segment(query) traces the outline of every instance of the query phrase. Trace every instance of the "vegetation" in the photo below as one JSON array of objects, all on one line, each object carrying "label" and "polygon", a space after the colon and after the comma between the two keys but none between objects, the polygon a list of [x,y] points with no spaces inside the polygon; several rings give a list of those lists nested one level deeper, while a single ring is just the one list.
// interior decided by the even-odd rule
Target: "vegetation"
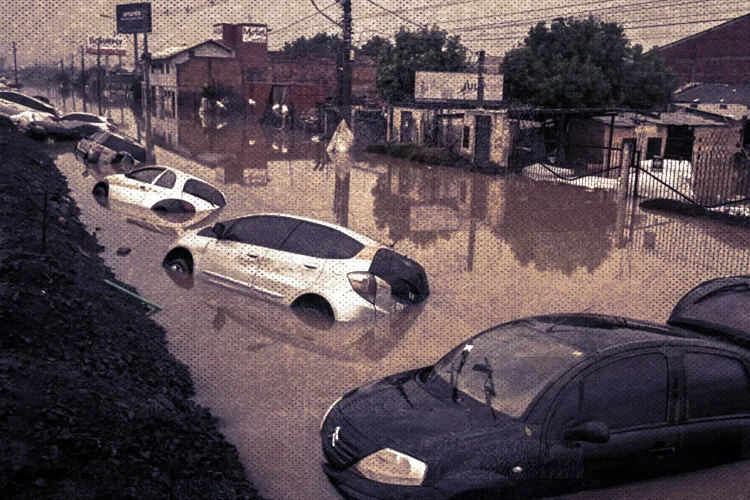
[{"label": "vegetation", "polygon": [[467,68],[467,49],[461,44],[459,36],[449,36],[447,32],[433,25],[431,28],[425,27],[412,31],[402,27],[395,36],[395,45],[381,45],[377,80],[376,84],[383,98],[390,103],[410,101],[414,101],[415,71],[461,72]]},{"label": "vegetation", "polygon": [[291,42],[286,42],[281,50],[283,54],[299,56],[313,55],[337,59],[342,45],[343,41],[337,34],[331,35],[327,33],[321,32],[309,38],[302,36]]},{"label": "vegetation", "polygon": [[586,108],[623,105],[641,109],[661,106],[668,103],[676,87],[674,76],[659,56],[652,52],[644,54],[641,45],[631,45],[621,25],[590,18],[583,20],[557,18],[548,26],[544,21],[531,28],[523,43],[506,54],[501,67],[505,80],[505,98],[537,106],[551,108]]}]

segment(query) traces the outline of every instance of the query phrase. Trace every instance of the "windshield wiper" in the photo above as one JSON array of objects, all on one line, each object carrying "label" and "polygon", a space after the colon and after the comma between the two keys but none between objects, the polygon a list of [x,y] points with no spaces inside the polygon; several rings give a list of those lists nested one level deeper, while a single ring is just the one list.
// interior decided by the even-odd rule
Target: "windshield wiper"
[{"label": "windshield wiper", "polygon": [[451,378],[452,394],[452,400],[455,404],[459,401],[458,392],[458,379],[461,372],[466,362],[466,360],[473,347],[472,343],[464,346],[461,353],[459,365],[454,373],[454,366],[451,362],[451,370],[450,374]]},{"label": "windshield wiper", "polygon": [[484,383],[484,392],[486,400],[486,404],[490,410],[494,421],[496,421],[496,416],[494,408],[492,405],[492,398],[496,395],[493,377],[493,370],[487,358],[485,356],[485,364],[476,364],[472,367],[474,371],[485,373],[487,376]]}]

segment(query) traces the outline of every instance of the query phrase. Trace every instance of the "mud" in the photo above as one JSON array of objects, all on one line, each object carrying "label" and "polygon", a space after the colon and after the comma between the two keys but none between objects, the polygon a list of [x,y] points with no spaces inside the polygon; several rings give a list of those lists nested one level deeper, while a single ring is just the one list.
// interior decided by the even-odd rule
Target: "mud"
[{"label": "mud", "polygon": [[148,316],[149,307],[105,284],[116,279],[99,254],[103,249],[79,221],[79,210],[70,195],[66,180],[47,154],[40,152],[40,144],[4,127],[0,131],[0,359],[0,495],[4,498],[93,498],[248,499],[259,498],[241,463],[236,448],[224,439],[209,411],[191,400],[194,390],[188,369],[168,352],[165,331]]}]

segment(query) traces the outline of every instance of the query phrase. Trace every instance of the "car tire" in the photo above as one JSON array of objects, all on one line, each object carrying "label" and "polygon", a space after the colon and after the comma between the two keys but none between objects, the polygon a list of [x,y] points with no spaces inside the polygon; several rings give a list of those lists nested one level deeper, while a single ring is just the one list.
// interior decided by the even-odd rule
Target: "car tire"
[{"label": "car tire", "polygon": [[108,195],[108,190],[106,185],[101,183],[100,183],[94,186],[92,193],[95,198],[106,198]]},{"label": "car tire", "polygon": [[191,270],[186,258],[180,257],[176,257],[169,260],[166,264],[166,266],[171,273],[182,275],[186,275],[191,274]]},{"label": "car tire", "polygon": [[334,313],[332,308],[328,301],[317,295],[306,295],[298,298],[291,306],[296,315],[305,323],[316,328],[323,329],[330,329],[333,325],[335,321]]}]

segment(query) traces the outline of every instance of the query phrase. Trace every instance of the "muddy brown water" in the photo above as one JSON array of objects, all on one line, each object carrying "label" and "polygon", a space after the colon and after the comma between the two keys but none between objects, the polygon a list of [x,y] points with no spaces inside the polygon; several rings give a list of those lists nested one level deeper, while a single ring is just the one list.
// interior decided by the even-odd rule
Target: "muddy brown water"
[{"label": "muddy brown water", "polygon": [[[199,282],[190,290],[175,285],[160,266],[167,249],[185,225],[141,211],[98,205],[90,193],[100,173],[85,167],[72,156],[73,143],[55,146],[58,167],[67,177],[85,223],[105,247],[104,257],[119,279],[138,288],[141,295],[165,308],[153,317],[169,331],[170,350],[191,368],[199,402],[211,408],[227,438],[237,447],[255,485],[266,499],[339,498],[324,476],[318,426],[327,407],[345,391],[386,375],[431,364],[465,338],[496,324],[527,315],[587,311],[664,322],[678,299],[701,281],[723,275],[746,274],[750,268],[750,230],[717,222],[648,212],[619,203],[615,194],[515,177],[494,177],[452,169],[432,168],[376,156],[335,163],[326,158],[323,143],[308,135],[264,129],[254,124],[231,123],[217,130],[203,128],[197,120],[153,119],[156,163],[181,169],[215,184],[229,200],[220,220],[247,213],[278,212],[301,215],[340,224],[386,243],[395,242],[395,248],[421,263],[426,268],[432,293],[422,310],[398,325],[386,320],[319,331],[298,320],[286,309],[225,292]],[[750,461],[694,473],[573,495],[582,498],[746,498]],[[116,249],[124,246],[132,249],[128,256],[117,256]]]}]

